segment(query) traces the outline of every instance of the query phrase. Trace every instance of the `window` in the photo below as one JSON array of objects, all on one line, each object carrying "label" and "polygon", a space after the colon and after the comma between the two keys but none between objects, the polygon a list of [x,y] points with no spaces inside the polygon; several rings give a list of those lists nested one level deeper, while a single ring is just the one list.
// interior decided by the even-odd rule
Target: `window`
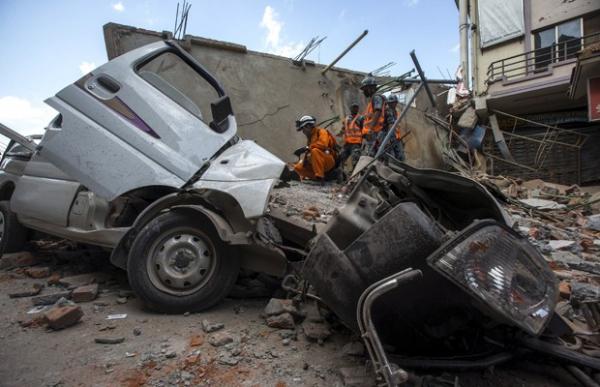
[{"label": "window", "polygon": [[535,69],[545,69],[551,63],[567,60],[575,57],[577,52],[581,49],[582,26],[581,19],[575,19],[538,32],[534,34],[535,52]]},{"label": "window", "polygon": [[165,52],[141,66],[138,70],[138,75],[158,89],[175,102],[200,119],[204,116],[210,117],[210,102],[218,99],[218,95],[215,89],[199,74],[179,57],[176,53],[170,52]]},{"label": "window", "polygon": [[523,0],[479,0],[477,8],[479,17],[480,45],[484,48],[522,36],[524,33],[524,23]]},{"label": "window", "polygon": [[582,35],[581,30],[581,19],[577,19],[557,26],[557,32],[558,54],[559,60],[574,58],[576,54],[581,48],[581,39]]}]

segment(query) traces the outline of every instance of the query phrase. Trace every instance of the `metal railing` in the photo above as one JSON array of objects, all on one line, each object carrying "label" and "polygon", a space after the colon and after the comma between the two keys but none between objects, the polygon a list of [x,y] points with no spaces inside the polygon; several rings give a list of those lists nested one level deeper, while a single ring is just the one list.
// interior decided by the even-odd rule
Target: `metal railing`
[{"label": "metal railing", "polygon": [[589,35],[556,43],[550,46],[541,48],[492,62],[489,66],[487,72],[487,82],[490,83],[500,80],[507,80],[539,73],[547,71],[551,65],[576,58],[578,53],[584,48],[594,43],[600,42],[600,32]]}]

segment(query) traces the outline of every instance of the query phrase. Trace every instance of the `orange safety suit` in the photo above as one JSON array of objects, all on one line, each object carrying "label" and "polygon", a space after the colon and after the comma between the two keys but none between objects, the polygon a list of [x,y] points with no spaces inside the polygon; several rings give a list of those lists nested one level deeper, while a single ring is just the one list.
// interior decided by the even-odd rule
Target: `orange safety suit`
[{"label": "orange safety suit", "polygon": [[335,149],[336,143],[334,138],[326,129],[315,127],[311,130],[311,135],[308,144],[309,149],[304,159],[295,164],[294,169],[301,178],[324,178],[326,172],[334,168],[335,164]]},{"label": "orange safety suit", "polygon": [[385,103],[382,103],[381,112],[376,122],[372,124],[376,110],[374,109],[373,102],[374,98],[384,98],[380,95],[377,94],[371,97],[367,105],[366,110],[364,114],[364,120],[362,133],[365,135],[369,134],[370,126],[373,125],[372,129],[374,133],[378,133],[384,128],[385,122]]},{"label": "orange safety suit", "polygon": [[362,118],[357,113],[354,117],[348,116],[344,124],[344,144],[361,144],[362,140],[362,130],[357,121]]}]

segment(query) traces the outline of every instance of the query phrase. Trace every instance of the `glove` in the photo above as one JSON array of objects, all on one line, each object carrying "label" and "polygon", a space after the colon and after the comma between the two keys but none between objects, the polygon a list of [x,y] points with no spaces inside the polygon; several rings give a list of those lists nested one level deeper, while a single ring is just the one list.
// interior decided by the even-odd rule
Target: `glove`
[{"label": "glove", "polygon": [[302,156],[301,155],[309,150],[309,148],[308,146],[304,146],[304,147],[299,148],[293,152],[294,155],[298,157]]}]

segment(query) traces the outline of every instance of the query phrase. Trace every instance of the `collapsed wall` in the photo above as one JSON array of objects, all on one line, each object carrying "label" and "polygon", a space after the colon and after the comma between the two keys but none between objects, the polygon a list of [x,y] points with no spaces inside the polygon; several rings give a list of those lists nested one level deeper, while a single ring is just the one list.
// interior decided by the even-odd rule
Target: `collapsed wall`
[{"label": "collapsed wall", "polygon": [[[314,115],[319,122],[335,116],[342,118],[348,113],[350,103],[357,101],[364,109],[365,99],[359,89],[364,73],[338,68],[331,69],[324,76],[321,72],[325,66],[308,61],[301,66],[296,65],[288,58],[249,50],[242,45],[187,35],[180,44],[219,80],[230,97],[238,124],[239,133],[242,137],[253,140],[285,161],[294,161],[293,151],[306,143],[306,138],[295,130],[295,120],[304,114]],[[110,59],[146,44],[171,37],[170,32],[156,32],[113,23],[104,25],[104,34],[107,52]],[[412,143],[408,145],[409,162],[418,166],[429,167],[438,167],[439,158],[431,157],[436,135],[428,128],[414,127]],[[328,128],[336,133],[341,129],[341,121]]]}]

